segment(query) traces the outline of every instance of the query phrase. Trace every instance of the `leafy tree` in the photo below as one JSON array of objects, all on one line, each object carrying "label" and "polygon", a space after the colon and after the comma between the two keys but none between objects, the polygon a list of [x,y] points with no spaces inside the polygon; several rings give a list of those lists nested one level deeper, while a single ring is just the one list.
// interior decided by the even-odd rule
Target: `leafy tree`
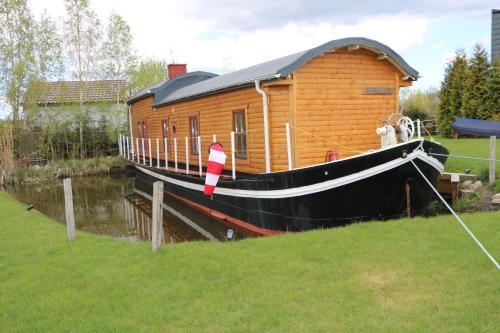
[{"label": "leafy tree", "polygon": [[129,73],[129,88],[132,95],[145,88],[161,82],[167,80],[167,66],[166,61],[150,58],[139,61],[139,63],[132,67]]},{"label": "leafy tree", "polygon": [[102,46],[103,64],[103,72],[107,79],[126,79],[129,72],[135,63],[136,59],[135,52],[133,48],[132,41],[133,40],[130,27],[123,17],[113,12],[109,17],[106,29],[106,37]]},{"label": "leafy tree", "polygon": [[23,98],[30,81],[33,77],[35,62],[33,54],[34,44],[34,40],[33,17],[26,0],[2,0],[0,3],[0,73],[2,77],[0,81],[0,90],[6,97],[7,101],[12,109],[13,121],[17,127],[20,116],[20,110],[23,103]]},{"label": "leafy tree", "polygon": [[463,102],[463,98],[462,94],[464,86],[464,82],[468,75],[468,64],[466,55],[464,49],[458,49],[455,54],[454,58],[448,63],[445,71],[445,75],[441,85],[439,96],[440,101],[439,106],[439,120],[438,122],[440,133],[446,136],[451,136],[452,132],[451,124],[456,118],[461,116],[461,111]]},{"label": "leafy tree", "polygon": [[487,100],[488,105],[487,106],[490,111],[492,120],[500,121],[500,58],[496,58],[498,59],[494,60],[490,68],[489,89]]},{"label": "leafy tree", "polygon": [[84,120],[85,116],[84,99],[85,90],[84,81],[90,79],[95,75],[95,71],[98,61],[98,52],[100,39],[101,35],[100,30],[100,22],[96,14],[90,7],[89,0],[65,0],[66,17],[64,21],[65,33],[65,37],[69,55],[73,62],[74,66],[74,73],[79,83],[79,91],[80,95],[79,99],[80,107],[79,127],[80,145],[80,157],[85,158],[86,153],[84,139]]},{"label": "leafy tree", "polygon": [[431,88],[426,90],[410,89],[403,90],[401,94],[401,99],[400,103],[403,113],[410,118],[423,120],[436,118],[438,114],[439,102],[439,94],[438,90],[434,88]]},{"label": "leafy tree", "polygon": [[461,107],[461,112],[462,116],[468,118],[487,119],[491,118],[491,113],[488,106],[490,66],[488,58],[488,54],[486,50],[477,43],[474,47],[473,54],[469,62],[468,73],[465,83],[462,96],[463,103]]}]

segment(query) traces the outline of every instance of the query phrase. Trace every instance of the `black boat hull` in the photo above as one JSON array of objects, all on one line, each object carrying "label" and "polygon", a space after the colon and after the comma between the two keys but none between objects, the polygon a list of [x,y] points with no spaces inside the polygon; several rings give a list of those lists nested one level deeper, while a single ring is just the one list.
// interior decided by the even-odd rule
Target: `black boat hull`
[{"label": "black boat hull", "polygon": [[[197,208],[246,233],[267,234],[286,231],[298,231],[339,226],[358,221],[396,218],[405,214],[409,200],[412,215],[419,215],[432,198],[433,192],[418,173],[411,161],[415,162],[435,187],[446,161],[445,157],[435,158],[428,155],[430,151],[441,154],[447,154],[447,150],[438,144],[425,141],[414,141],[378,151],[324,164],[282,172],[254,175],[244,175],[235,180],[221,178],[212,199],[202,194],[204,179],[194,175],[189,175],[135,165],[138,180],[149,185],[160,179],[164,182],[166,192]],[[407,201],[407,189],[411,193]]]}]

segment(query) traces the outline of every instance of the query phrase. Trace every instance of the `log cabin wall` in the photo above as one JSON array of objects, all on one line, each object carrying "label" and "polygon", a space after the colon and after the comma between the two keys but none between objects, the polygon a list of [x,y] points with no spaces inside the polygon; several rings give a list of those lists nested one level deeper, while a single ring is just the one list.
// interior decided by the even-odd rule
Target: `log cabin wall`
[{"label": "log cabin wall", "polygon": [[[223,145],[228,156],[225,167],[229,170],[231,166],[231,153],[230,133],[233,129],[233,112],[242,110],[246,112],[247,136],[247,143],[248,151],[246,160],[236,159],[236,169],[240,172],[261,172],[265,171],[264,152],[264,142],[262,98],[253,87],[242,89],[161,106],[152,111],[152,98],[147,98],[132,104],[132,116],[134,137],[137,136],[137,122],[147,120],[149,136],[154,139],[159,138],[163,141],[162,126],[162,120],[168,119],[170,131],[170,149],[169,160],[174,161],[173,137],[173,126],[176,125],[176,132],[178,151],[178,163],[185,163],[185,137],[189,137],[189,116],[198,115],[201,140],[202,165],[206,165],[208,157],[208,148],[212,141],[212,136],[216,134],[218,142]],[[190,153],[189,162],[191,166],[198,165],[198,156]],[[153,139],[152,149],[152,156],[156,157],[156,143]],[[160,157],[164,160],[164,147],[160,144]],[[276,108],[282,108],[281,104],[276,102]]]},{"label": "log cabin wall", "polygon": [[[298,167],[325,162],[326,153],[333,148],[339,152],[340,158],[344,158],[362,152],[380,147],[380,139],[375,131],[389,115],[398,111],[398,97],[401,74],[395,67],[386,60],[377,60],[377,54],[362,48],[350,51],[344,48],[318,56],[297,70],[294,74],[294,81],[295,105],[292,113],[295,141],[295,166]],[[392,88],[392,94],[380,94],[368,95],[363,92],[365,88]]]}]

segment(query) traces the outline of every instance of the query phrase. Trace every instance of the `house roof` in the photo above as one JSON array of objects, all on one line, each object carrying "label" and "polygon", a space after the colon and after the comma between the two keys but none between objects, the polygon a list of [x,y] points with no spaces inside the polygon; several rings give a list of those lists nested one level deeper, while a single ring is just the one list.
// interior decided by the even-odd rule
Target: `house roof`
[{"label": "house roof", "polygon": [[[36,99],[38,104],[59,104],[80,103],[80,81],[54,81],[52,82],[42,82],[38,90]],[[86,103],[109,102],[117,102],[117,96],[120,102],[125,101],[126,89],[126,80],[96,80],[94,81],[83,81],[83,102]]]},{"label": "house roof", "polygon": [[150,94],[155,94],[155,106],[166,104],[183,100],[253,85],[255,80],[268,81],[283,78],[292,73],[300,67],[315,57],[338,48],[354,45],[367,49],[382,55],[405,75],[408,79],[415,80],[418,78],[418,73],[415,69],[408,65],[402,57],[393,50],[387,46],[374,40],[360,37],[350,37],[331,41],[314,48],[279,58],[243,69],[223,75],[210,78],[171,91],[160,98],[157,98],[156,94],[150,91]]},{"label": "house roof", "polygon": [[217,74],[206,72],[200,71],[196,71],[180,75],[152,86],[142,90],[129,99],[127,102],[130,103],[143,98],[147,96],[154,95],[154,102],[155,104],[159,102],[164,98],[169,95],[174,91],[189,85],[218,76]]}]

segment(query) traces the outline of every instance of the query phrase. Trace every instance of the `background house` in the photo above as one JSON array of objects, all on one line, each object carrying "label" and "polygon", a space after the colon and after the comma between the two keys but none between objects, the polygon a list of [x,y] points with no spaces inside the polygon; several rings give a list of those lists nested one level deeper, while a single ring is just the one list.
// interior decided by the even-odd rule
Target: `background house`
[{"label": "background house", "polygon": [[[52,155],[60,157],[75,157],[75,148],[79,143],[79,133],[80,123],[83,123],[85,147],[89,156],[109,153],[112,146],[121,132],[127,130],[127,106],[125,102],[128,95],[127,90],[127,82],[123,80],[97,80],[95,81],[83,81],[81,90],[79,81],[38,82],[30,88],[24,110],[28,130],[23,136],[23,145],[19,150],[29,152],[36,148],[48,155]],[[79,106],[82,100],[82,107]]]}]

